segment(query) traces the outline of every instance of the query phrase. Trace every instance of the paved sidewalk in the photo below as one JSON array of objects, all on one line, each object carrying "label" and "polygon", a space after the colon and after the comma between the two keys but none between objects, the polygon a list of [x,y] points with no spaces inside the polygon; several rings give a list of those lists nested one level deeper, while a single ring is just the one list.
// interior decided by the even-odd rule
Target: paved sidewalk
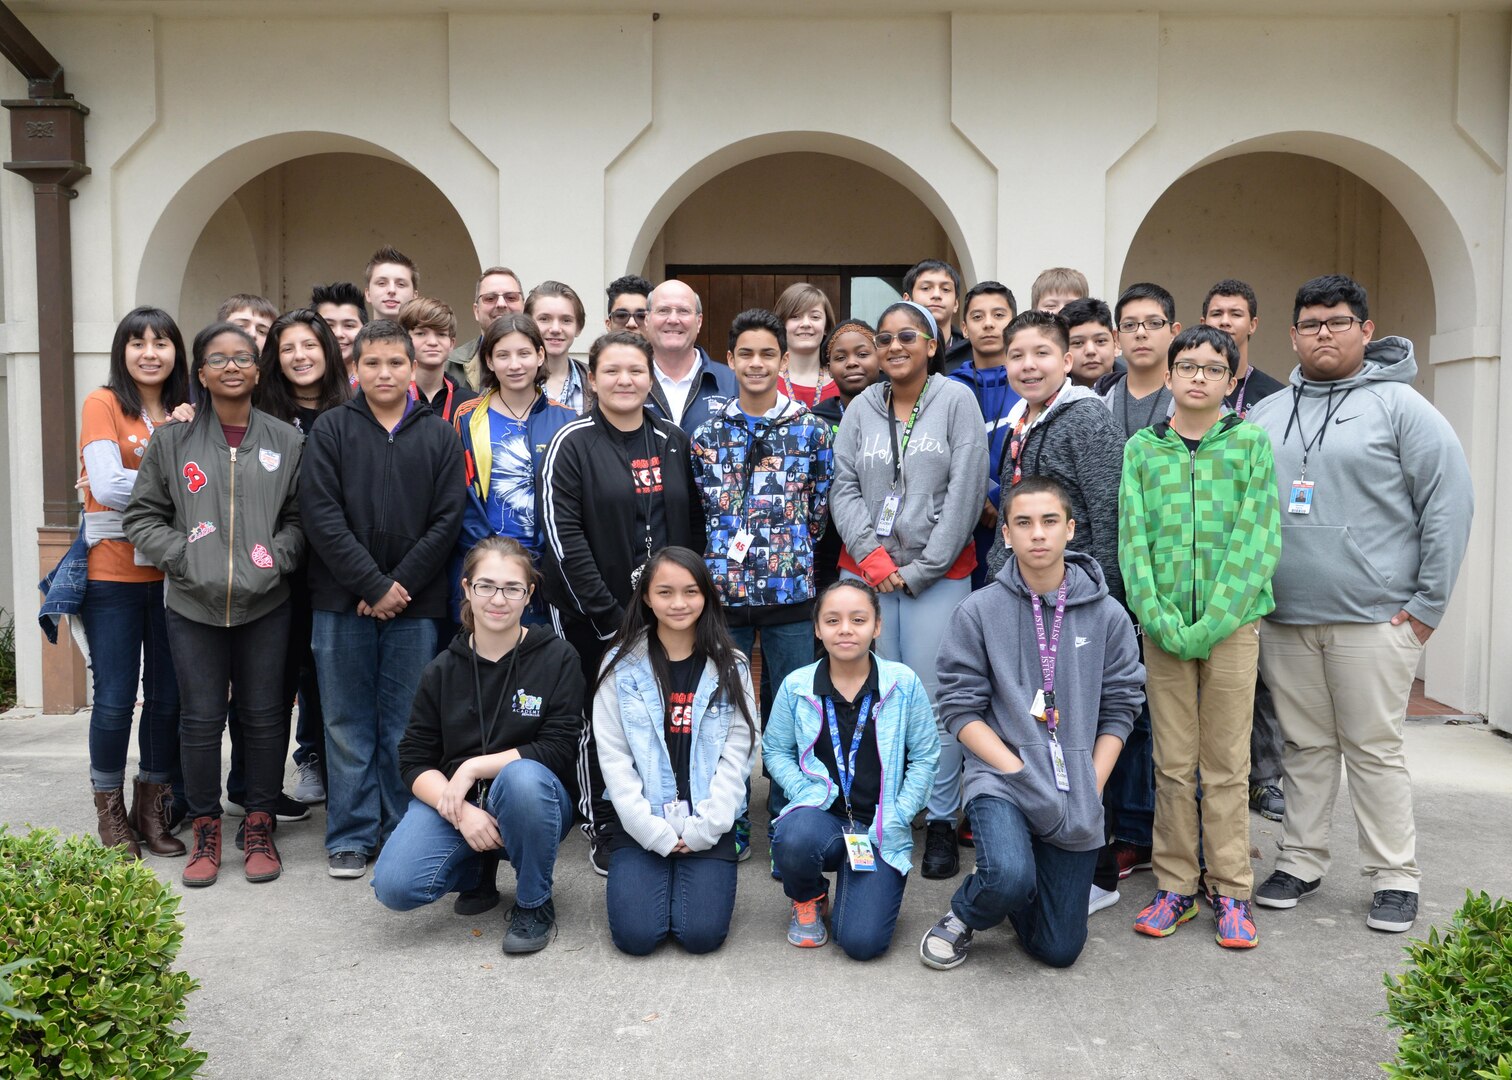
[{"label": "paved sidewalk", "polygon": [[[834,947],[801,952],[785,944],[786,901],[768,872],[760,822],[756,858],[742,866],[735,921],[724,949],[696,959],[671,946],[644,960],[617,955],[607,939],[602,891],[576,830],[562,850],[555,881],[561,935],[545,953],[519,959],[501,955],[502,908],[471,921],[453,915],[449,901],[403,916],[380,908],[366,879],[338,882],[325,875],[321,815],[280,829],[285,876],[274,884],[249,885],[232,848],[217,886],[184,893],[185,944],[180,961],[203,985],[190,999],[191,1044],[211,1054],[204,1075],[229,1078],[454,1076],[779,1078],[807,1073],[885,1077],[1375,1077],[1394,1045],[1383,1021],[1382,971],[1400,968],[1405,937],[1369,931],[1347,796],[1341,797],[1334,827],[1335,866],[1321,893],[1290,912],[1257,911],[1262,944],[1248,955],[1218,949],[1207,911],[1164,942],[1135,935],[1130,922],[1154,888],[1149,873],[1128,880],[1122,903],[1093,917],[1088,948],[1073,969],[1055,972],[1027,961],[1007,928],[979,935],[968,964],[949,974],[925,969],[917,959],[917,940],[945,908],[956,883],[911,878],[892,952],[869,965],[850,962]],[[1512,896],[1512,742],[1478,728],[1417,721],[1408,726],[1425,890],[1418,932],[1447,919],[1468,888]],[[0,821],[92,831],[83,714],[55,719],[14,712],[0,717]],[[1277,825],[1252,815],[1258,881],[1271,868]],[[175,887],[182,860],[152,860]]]}]

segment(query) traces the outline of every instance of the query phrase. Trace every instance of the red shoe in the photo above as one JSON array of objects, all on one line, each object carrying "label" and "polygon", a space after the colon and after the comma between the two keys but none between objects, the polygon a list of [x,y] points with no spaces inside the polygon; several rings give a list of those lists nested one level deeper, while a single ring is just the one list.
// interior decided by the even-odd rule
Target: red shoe
[{"label": "red shoe", "polygon": [[1118,866],[1118,876],[1120,880],[1127,879],[1134,871],[1152,869],[1152,847],[1136,845],[1128,842],[1115,840],[1111,847]]},{"label": "red shoe", "polygon": [[273,841],[274,820],[271,814],[261,811],[248,813],[244,826],[244,873],[249,882],[257,883],[275,880],[281,875],[282,868],[279,854]]},{"label": "red shoe", "polygon": [[221,856],[221,822],[219,817],[206,816],[195,818],[192,825],[193,844],[189,860],[181,876],[182,884],[187,887],[204,887],[216,883]]}]

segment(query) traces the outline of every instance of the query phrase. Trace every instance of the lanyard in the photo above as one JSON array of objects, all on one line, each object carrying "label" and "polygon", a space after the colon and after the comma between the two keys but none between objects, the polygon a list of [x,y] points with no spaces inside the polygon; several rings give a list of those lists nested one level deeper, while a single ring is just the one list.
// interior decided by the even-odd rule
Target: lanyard
[{"label": "lanyard", "polygon": [[140,415],[143,422],[147,429],[149,439],[155,434],[155,426],[145,408]]},{"label": "lanyard", "polygon": [[1022,471],[1020,463],[1021,455],[1027,440],[1027,435],[1037,421],[1046,417],[1054,405],[1060,391],[1053,395],[1044,404],[1043,409],[1033,422],[1029,418],[1029,409],[1027,404],[1024,412],[1015,424],[1009,440],[1009,453],[1014,466],[1012,484],[1016,486],[1022,480]]},{"label": "lanyard", "polygon": [[1056,596],[1056,608],[1047,642],[1041,599],[1036,591],[1031,590],[1033,614],[1043,682],[1045,718],[1049,735],[1054,740],[1059,719],[1054,696],[1055,673],[1058,645],[1062,629],[1068,590],[1067,582],[1063,579]]},{"label": "lanyard", "polygon": [[[455,387],[451,380],[443,377],[443,384],[446,395],[441,414],[442,419],[450,422],[452,415],[453,400]],[[420,394],[417,384],[411,382],[409,389],[409,396],[412,401],[420,401]],[[426,404],[432,404],[428,398]]]},{"label": "lanyard", "polygon": [[1293,407],[1283,439],[1284,444],[1294,423],[1302,440],[1303,452],[1300,469],[1299,480],[1305,480],[1307,465],[1310,454],[1315,447],[1320,450],[1330,422],[1352,392],[1353,386],[1343,392],[1336,404],[1333,399],[1335,388],[1330,384],[1324,417],[1319,429],[1315,431],[1311,439],[1307,437],[1300,417],[1299,408],[1303,388],[1299,386],[1293,387]]},{"label": "lanyard", "polygon": [[[505,700],[513,695],[517,659],[526,629],[522,625],[514,647],[510,650],[510,664],[505,680],[503,689],[498,698],[491,721],[486,730],[483,721],[484,708],[475,637],[469,642],[472,648],[472,666],[474,678],[476,703],[479,721],[480,755],[488,753],[487,730],[497,732],[499,719]],[[488,785],[487,781],[479,780],[476,789],[478,804],[481,808],[485,801]]]},{"label": "lanyard", "polygon": [[[795,394],[795,389],[788,372],[785,370],[779,374],[779,385],[784,396],[801,404],[801,399]],[[814,402],[820,401],[820,395],[832,380],[822,369],[818,375],[814,389]]]},{"label": "lanyard", "polygon": [[[638,580],[640,571],[653,555],[653,538],[651,517],[653,493],[655,480],[652,462],[653,450],[651,431],[652,420],[643,417],[642,433],[644,437],[645,457],[647,473],[643,505],[645,537],[645,560],[632,576],[632,585]],[[625,458],[632,482],[631,495],[635,496],[640,485],[640,479],[636,472],[633,459],[628,448],[625,448]]]},{"label": "lanyard", "polygon": [[914,404],[909,418],[904,427],[900,444],[896,414],[892,406],[891,386],[889,386],[886,397],[893,455],[894,474],[892,487],[896,491],[901,479],[903,457],[907,450],[913,429],[918,418],[931,376],[927,375]]},{"label": "lanyard", "polygon": [[1245,405],[1245,399],[1247,391],[1247,387],[1254,370],[1252,365],[1247,371],[1244,379],[1239,386],[1233,410],[1243,420],[1246,414]]},{"label": "lanyard", "polygon": [[[824,700],[826,718],[835,758],[837,777],[845,804],[848,818],[854,828],[854,821],[850,805],[850,796],[854,782],[857,756],[868,720],[874,716],[872,696],[869,692],[863,699],[857,713],[856,723],[848,758],[842,755],[837,717],[832,698],[827,695]],[[881,704],[879,699],[874,709],[879,712]]]}]

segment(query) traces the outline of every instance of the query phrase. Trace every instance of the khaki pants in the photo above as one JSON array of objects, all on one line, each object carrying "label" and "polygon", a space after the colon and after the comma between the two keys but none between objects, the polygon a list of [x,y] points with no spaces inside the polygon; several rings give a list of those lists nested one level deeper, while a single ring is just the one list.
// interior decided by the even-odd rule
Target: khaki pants
[{"label": "khaki pants", "polygon": [[1329,869],[1329,831],[1343,761],[1356,820],[1363,875],[1373,879],[1372,888],[1418,892],[1420,873],[1416,860],[1411,784],[1403,751],[1403,723],[1421,648],[1410,623],[1286,625],[1264,620],[1261,631],[1261,669],[1273,695],[1284,740],[1283,765],[1286,803],[1281,851],[1275,868],[1307,881],[1323,878]]},{"label": "khaki pants", "polygon": [[1207,660],[1182,661],[1145,640],[1146,693],[1150,704],[1156,787],[1152,864],[1158,888],[1192,896],[1198,891],[1199,804],[1196,796],[1199,772],[1202,787],[1201,841],[1209,890],[1235,899],[1250,900],[1254,880],[1249,851],[1248,784],[1251,726],[1259,644],[1257,624],[1252,621],[1215,646]]}]

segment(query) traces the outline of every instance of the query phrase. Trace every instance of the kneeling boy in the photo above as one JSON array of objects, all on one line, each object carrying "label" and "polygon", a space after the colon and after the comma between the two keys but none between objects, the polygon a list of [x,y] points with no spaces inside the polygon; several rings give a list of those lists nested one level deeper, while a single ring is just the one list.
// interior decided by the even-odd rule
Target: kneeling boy
[{"label": "kneeling boy", "polygon": [[921,941],[921,960],[930,967],[949,970],[964,961],[974,933],[1010,920],[1029,955],[1055,967],[1070,966],[1080,954],[1087,935],[1087,897],[1104,835],[1101,794],[1143,699],[1143,677],[1133,628],[1122,607],[1109,596],[1101,569],[1092,557],[1065,550],[1076,528],[1064,488],[1049,478],[1029,477],[1013,489],[1003,509],[1005,540],[1012,550],[993,584],[972,594],[956,608],[939,650],[937,708],[944,724],[965,748],[964,798],[976,841],[976,869],[953,895],[950,909]]}]

